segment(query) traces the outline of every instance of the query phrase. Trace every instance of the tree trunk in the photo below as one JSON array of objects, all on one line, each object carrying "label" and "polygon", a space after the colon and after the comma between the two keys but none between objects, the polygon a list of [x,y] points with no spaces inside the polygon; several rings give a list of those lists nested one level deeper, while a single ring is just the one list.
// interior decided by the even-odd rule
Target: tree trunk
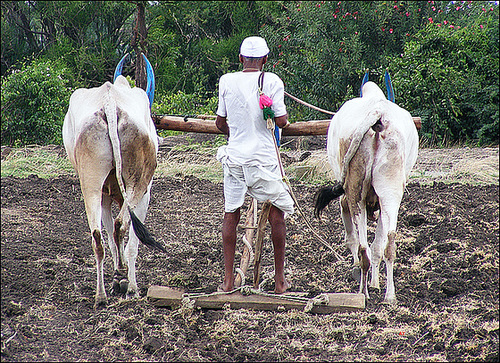
[{"label": "tree trunk", "polygon": [[145,20],[145,7],[143,2],[137,2],[137,9],[136,24],[134,28],[132,42],[131,40],[131,45],[135,51],[137,56],[135,66],[135,78],[136,86],[146,90],[147,86],[147,77],[145,63],[141,53],[144,53],[147,57],[146,47],[147,49],[147,30]]}]

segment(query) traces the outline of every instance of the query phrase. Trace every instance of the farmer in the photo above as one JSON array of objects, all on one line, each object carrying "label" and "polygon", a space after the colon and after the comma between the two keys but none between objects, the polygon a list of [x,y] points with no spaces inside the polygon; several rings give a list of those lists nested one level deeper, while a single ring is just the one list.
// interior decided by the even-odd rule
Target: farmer
[{"label": "farmer", "polygon": [[272,73],[264,73],[263,80],[259,77],[266,62],[269,51],[266,41],[260,37],[253,36],[244,39],[241,45],[239,59],[243,66],[243,71],[223,75],[219,82],[219,97],[216,122],[218,129],[229,137],[227,145],[219,148],[217,158],[222,164],[224,172],[224,188],[225,210],[222,232],[225,272],[224,280],[218,289],[226,292],[234,289],[234,262],[236,242],[236,229],[240,219],[240,208],[243,204],[247,192],[252,197],[261,202],[268,200],[272,203],[268,220],[271,226],[271,237],[274,250],[275,272],[275,293],[284,293],[290,286],[284,275],[285,246],[286,228],[284,219],[285,213],[292,214],[294,210],[293,201],[282,179],[274,137],[274,124],[270,130],[264,118],[259,90],[259,81],[264,95],[268,97],[266,105],[275,113],[274,121],[279,128],[289,126],[287,111],[284,102],[284,84],[278,76]]}]

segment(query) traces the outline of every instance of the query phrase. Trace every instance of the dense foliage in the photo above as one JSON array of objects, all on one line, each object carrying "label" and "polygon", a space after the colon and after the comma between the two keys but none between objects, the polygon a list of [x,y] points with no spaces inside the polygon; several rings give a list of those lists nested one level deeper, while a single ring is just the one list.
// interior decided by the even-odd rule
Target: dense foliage
[{"label": "dense foliage", "polygon": [[61,129],[72,89],[68,85],[71,78],[67,69],[60,66],[55,61],[45,60],[36,60],[29,64],[23,64],[20,70],[14,72],[2,82],[1,91],[2,118],[1,127],[2,144],[19,146],[33,144],[62,144]]},{"label": "dense foliage", "polygon": [[[112,78],[114,68],[123,54],[137,50],[138,6],[144,6],[147,37],[140,47],[154,66],[157,85],[153,112],[169,114],[198,114],[216,111],[218,78],[224,73],[241,69],[238,60],[239,45],[246,35],[261,35],[267,39],[271,52],[265,70],[275,72],[284,80],[287,92],[322,108],[335,111],[348,99],[358,96],[361,79],[366,69],[370,69],[370,79],[383,86],[382,76],[386,68],[390,71],[396,92],[396,102],[423,120],[421,136],[432,144],[463,142],[471,144],[498,144],[498,66],[498,6],[497,2],[447,1],[180,1],[134,2],[103,1],[3,1],[1,18],[2,128],[2,144],[17,144],[57,142],[61,135],[44,136],[48,129],[58,134],[71,89],[79,86],[94,87]],[[65,83],[57,87],[66,95],[48,99],[52,91],[33,92],[31,82],[37,82],[39,87],[54,87],[48,82],[27,81],[15,83],[21,69],[36,68],[44,62],[50,62],[51,74],[58,74]],[[286,99],[291,122],[329,117]],[[25,122],[27,115],[36,115],[40,126],[22,129],[30,124]],[[133,76],[133,64],[124,68],[124,73]],[[23,97],[38,97],[38,101],[14,100]],[[12,101],[5,106],[4,97]],[[15,119],[25,114],[23,121]]]}]

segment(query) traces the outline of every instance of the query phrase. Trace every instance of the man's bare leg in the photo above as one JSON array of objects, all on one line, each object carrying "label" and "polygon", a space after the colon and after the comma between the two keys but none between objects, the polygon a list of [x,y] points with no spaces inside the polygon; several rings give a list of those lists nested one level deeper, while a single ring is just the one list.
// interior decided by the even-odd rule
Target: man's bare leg
[{"label": "man's bare leg", "polygon": [[225,213],[223,222],[222,233],[225,273],[223,283],[218,288],[226,292],[232,291],[234,287],[234,263],[236,243],[237,225],[240,219],[240,209],[238,208],[235,212]]},{"label": "man's bare leg", "polygon": [[284,219],[284,212],[272,205],[269,216],[269,221],[271,225],[271,238],[273,243],[275,267],[275,293],[280,294],[285,292],[290,286],[289,282],[285,279],[284,268],[285,255],[286,233],[286,227]]}]

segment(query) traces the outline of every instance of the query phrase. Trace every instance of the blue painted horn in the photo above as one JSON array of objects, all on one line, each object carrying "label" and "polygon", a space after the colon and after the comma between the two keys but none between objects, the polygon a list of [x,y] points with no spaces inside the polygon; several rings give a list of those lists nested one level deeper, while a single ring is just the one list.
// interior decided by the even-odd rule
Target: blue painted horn
[{"label": "blue painted horn", "polygon": [[[150,104],[150,109],[153,103],[154,97],[155,85],[154,72],[152,67],[146,56],[143,53],[142,55],[145,61],[147,74],[147,84],[146,91]],[[122,57],[115,70],[113,81],[114,82],[118,76],[122,74],[123,64],[124,66],[125,61],[129,55],[129,52]]]},{"label": "blue painted horn", "polygon": [[395,98],[394,91],[391,80],[388,70],[386,70],[385,73],[385,82],[388,96],[387,97],[389,101],[395,102]]},{"label": "blue painted horn", "polygon": [[360,97],[362,97],[362,91],[363,85],[367,82],[368,82],[369,75],[369,71],[370,70],[366,69],[362,82],[360,89]]},{"label": "blue painted horn", "polygon": [[113,82],[114,83],[117,77],[122,74],[122,71],[124,63],[126,59],[129,55],[129,53],[128,53],[124,55],[118,64],[115,69],[114,75]]},{"label": "blue painted horn", "polygon": [[147,85],[146,92],[148,96],[150,103],[150,107],[151,109],[153,103],[154,97],[155,85],[155,81],[154,72],[152,67],[146,56],[142,54],[146,64],[147,78]]}]

